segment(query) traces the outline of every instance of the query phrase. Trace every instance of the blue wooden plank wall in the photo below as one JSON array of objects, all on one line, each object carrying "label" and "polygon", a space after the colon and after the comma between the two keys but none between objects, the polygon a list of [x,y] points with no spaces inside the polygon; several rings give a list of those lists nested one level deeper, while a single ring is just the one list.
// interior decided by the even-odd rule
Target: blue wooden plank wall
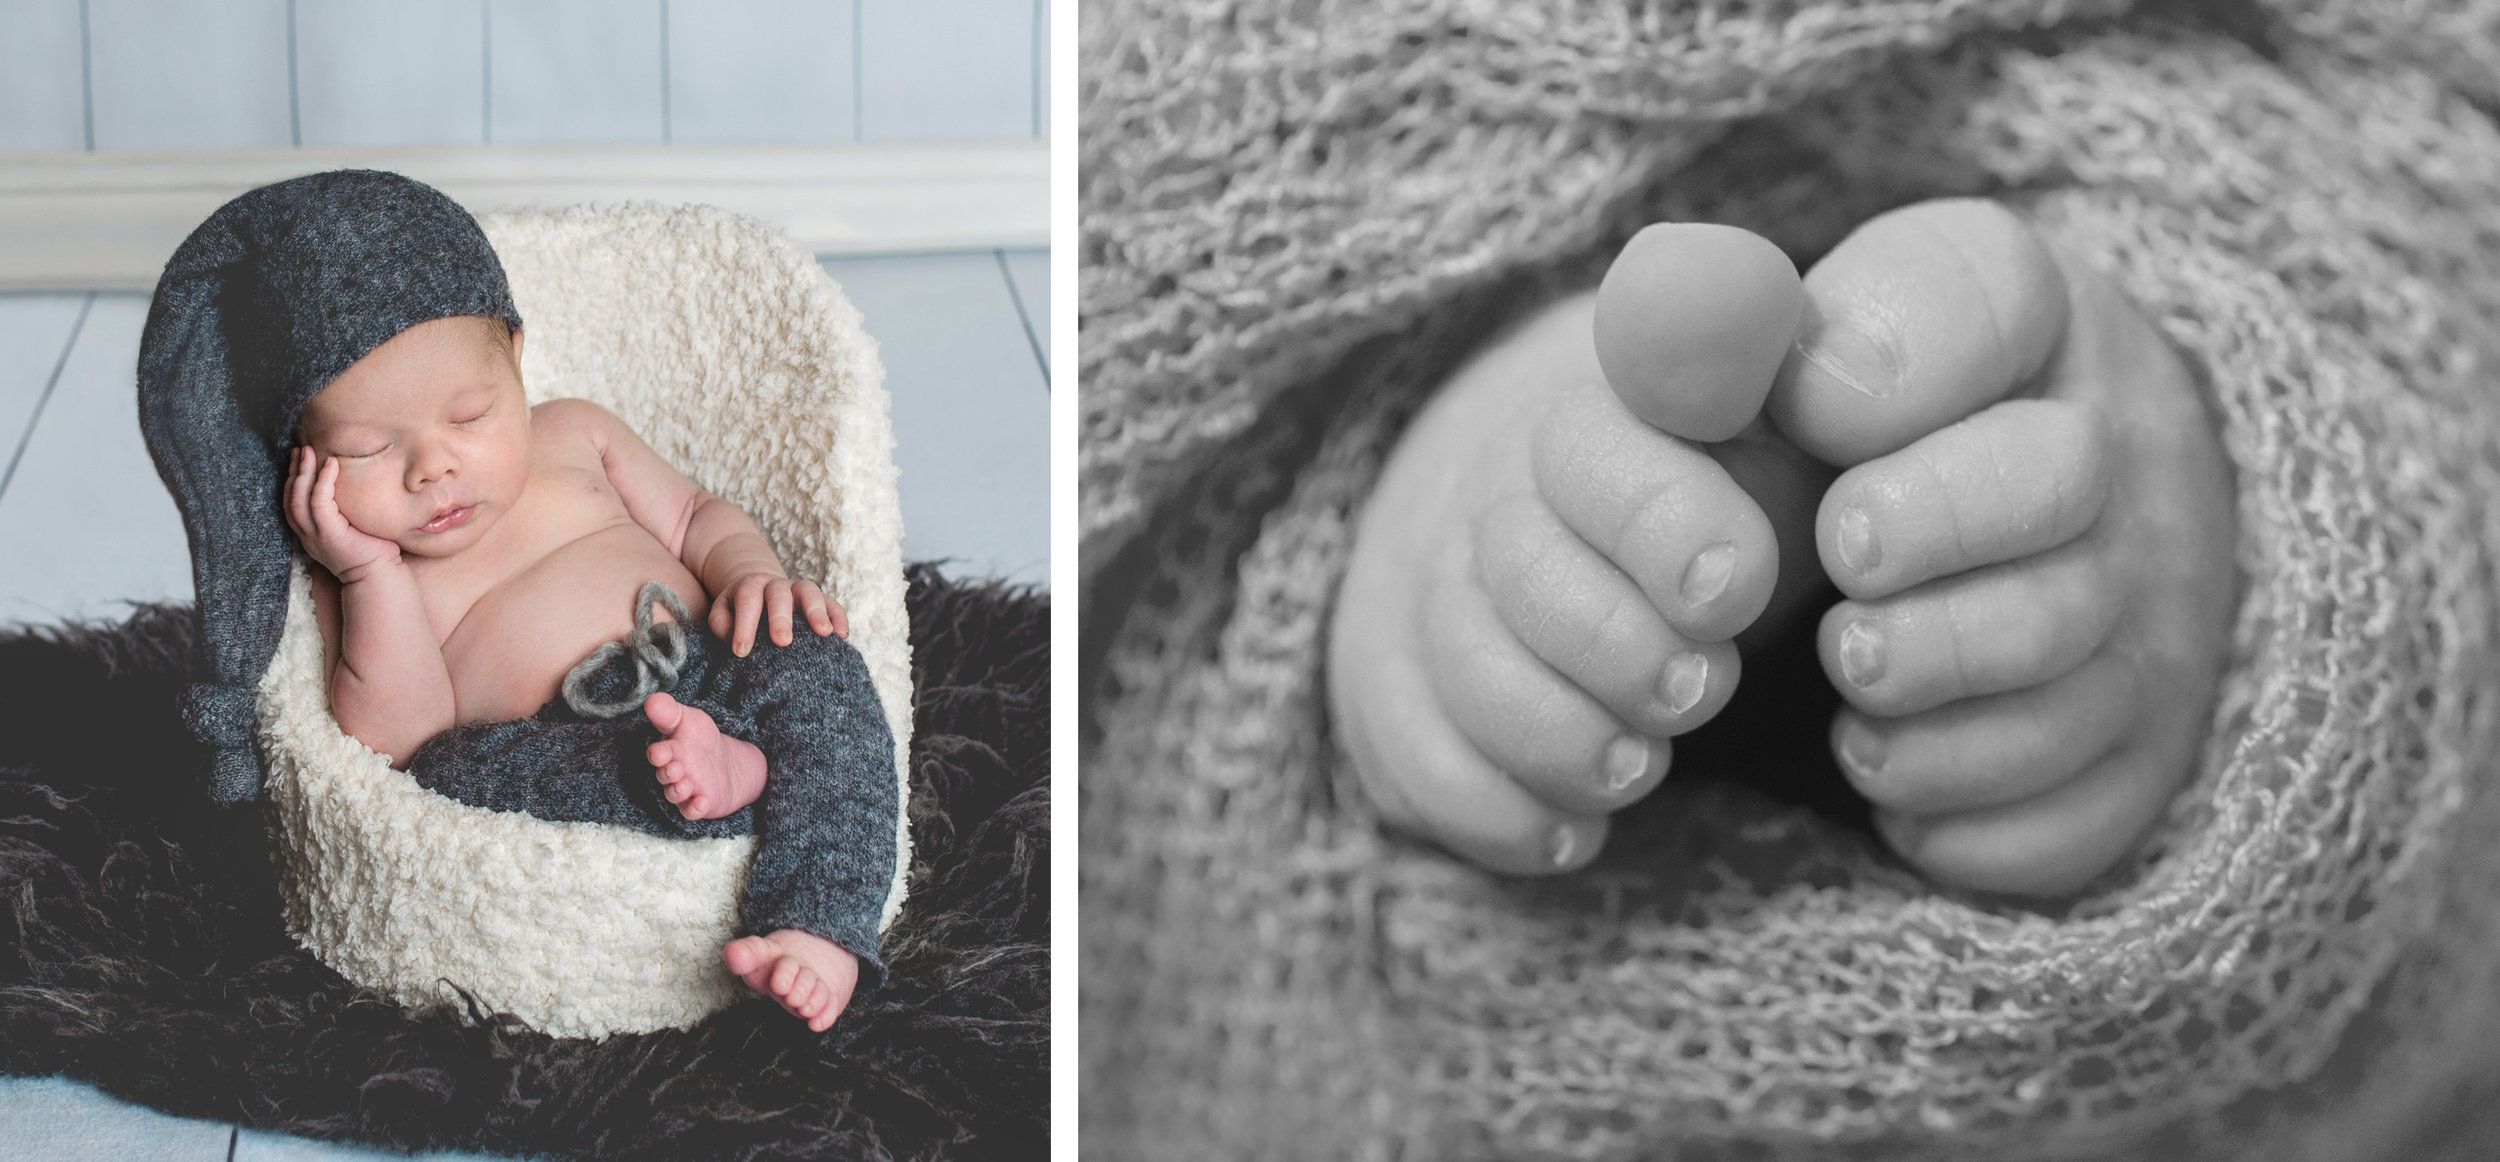
[{"label": "blue wooden plank wall", "polygon": [[1037,138],[1047,136],[1048,0],[181,0],[0,0],[0,153],[565,141],[898,141]]}]

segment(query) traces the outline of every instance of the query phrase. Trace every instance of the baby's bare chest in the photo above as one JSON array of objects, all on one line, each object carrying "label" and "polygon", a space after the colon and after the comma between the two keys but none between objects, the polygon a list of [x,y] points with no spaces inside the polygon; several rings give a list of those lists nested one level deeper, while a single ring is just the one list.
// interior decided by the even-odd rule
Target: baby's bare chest
[{"label": "baby's bare chest", "polygon": [[629,513],[594,460],[541,455],[520,498],[480,545],[420,577],[463,722],[525,718],[556,697],[564,674],[602,643],[622,637],[633,628],[635,594],[646,580],[669,584],[684,599],[699,624],[706,613],[706,595],[695,575]]}]

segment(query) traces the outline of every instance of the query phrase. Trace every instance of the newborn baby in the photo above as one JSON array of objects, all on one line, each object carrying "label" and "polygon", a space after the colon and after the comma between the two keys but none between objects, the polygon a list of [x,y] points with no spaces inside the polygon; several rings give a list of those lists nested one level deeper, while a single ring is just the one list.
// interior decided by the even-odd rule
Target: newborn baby
[{"label": "newborn baby", "polygon": [[499,259],[473,217],[438,191],[397,174],[341,170],[278,182],[227,202],[185,240],[159,281],[141,348],[139,399],[143,432],[191,540],[203,649],[183,713],[210,752],[210,797],[236,803],[257,795],[264,774],[254,735],[258,688],[278,647],[293,564],[288,532],[310,559],[332,711],[341,727],[425,787],[463,804],[551,821],[621,825],[673,838],[756,836],[738,907],[747,934],[723,948],[728,969],[821,1032],[884,975],[879,933],[901,897],[902,812],[892,736],[863,658],[842,638],[844,614],[810,583],[793,581],[745,513],[694,485],[602,407],[570,399],[529,407],[520,374],[523,328]]},{"label": "newborn baby", "polygon": [[1670,739],[1711,719],[1736,687],[1745,650],[1796,623],[1826,578],[1847,598],[1821,614],[1819,657],[1847,704],[1829,728],[1836,757],[1896,852],[1937,881],[1970,889],[2048,898],[2078,892],[2129,853],[2192,770],[2216,698],[2235,592],[2233,487],[2213,424],[2183,363],[2111,283],[1991,202],[1941,200],[1893,211],[1864,224],[1803,276],[1765,239],[1722,225],[1653,225],[1628,244],[1597,291],[1552,306],[1456,374],[1395,448],[1360,524],[1331,633],[1329,686],[1339,735],[1383,817],[1491,869],[1520,875],[1568,871],[1596,858],[1611,813],[1650,793],[1670,770]]},{"label": "newborn baby", "polygon": [[[558,697],[565,674],[604,643],[629,636],[642,582],[660,581],[744,658],[762,620],[778,647],[792,644],[794,613],[818,636],[846,632],[842,611],[809,582],[791,580],[746,513],[696,487],[602,407],[574,399],[527,405],[518,365],[524,336],[493,319],[462,315],[412,325],[354,363],[304,406],[285,490],[285,517],[317,564],[312,592],[326,647],[332,708],[343,730],[404,768],[427,741],[461,723],[525,719]],[[724,817],[756,801],[768,777],[765,753],[722,731],[709,714],[655,691],[641,707],[663,738],[646,749],[666,796],[690,821]],[[723,953],[730,970],[820,1031],[829,1028],[849,1000],[860,969],[855,954],[818,934],[786,928],[733,941]]]}]

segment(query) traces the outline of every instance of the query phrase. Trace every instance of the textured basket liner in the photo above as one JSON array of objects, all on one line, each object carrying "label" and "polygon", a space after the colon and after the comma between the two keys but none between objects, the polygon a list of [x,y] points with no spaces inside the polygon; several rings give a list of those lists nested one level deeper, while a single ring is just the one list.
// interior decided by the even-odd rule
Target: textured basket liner
[{"label": "textured basket liner", "polygon": [[[813,259],[763,224],[708,207],[626,206],[501,213],[480,220],[502,258],[529,337],[523,367],[530,400],[584,397],[611,409],[676,467],[752,515],[794,576],[817,579],[844,606],[895,736],[897,781],[906,802],[911,690],[893,445],[882,367],[854,309]],[[743,995],[719,954],[733,936],[753,837],[677,841],[611,825],[554,822],[467,806],[424,789],[339,728],[328,707],[306,567],[298,555],[284,637],[260,689],[259,741],[269,767],[288,928],[308,950],[349,979],[413,1007],[458,1001],[460,992],[563,1037],[689,1026]],[[895,876],[880,928],[900,910],[911,849],[907,822],[898,814]]]}]

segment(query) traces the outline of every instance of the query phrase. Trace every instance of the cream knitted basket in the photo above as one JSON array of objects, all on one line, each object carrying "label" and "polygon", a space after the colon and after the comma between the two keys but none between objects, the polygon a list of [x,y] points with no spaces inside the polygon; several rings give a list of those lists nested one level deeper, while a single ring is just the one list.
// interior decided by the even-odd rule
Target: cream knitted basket
[{"label": "cream knitted basket", "polygon": [[[606,405],[683,472],[751,514],[795,577],[817,579],[849,612],[851,640],[866,660],[895,739],[897,780],[906,803],[911,691],[893,444],[882,366],[854,308],[811,257],[763,224],[711,208],[632,205],[508,213],[480,219],[503,263],[528,334],[523,371],[531,402],[572,395]],[[258,742],[266,762],[288,928],[307,949],[350,980],[412,1006],[459,1001],[459,992],[558,1036],[593,1036],[689,1025],[739,999],[744,988],[721,964],[721,946],[733,937],[754,839],[671,840],[612,825],[551,822],[468,806],[425,790],[340,729],[328,706],[307,571],[298,555],[282,643],[259,688]],[[880,928],[899,912],[909,860],[908,824],[898,816],[896,865]]]}]

